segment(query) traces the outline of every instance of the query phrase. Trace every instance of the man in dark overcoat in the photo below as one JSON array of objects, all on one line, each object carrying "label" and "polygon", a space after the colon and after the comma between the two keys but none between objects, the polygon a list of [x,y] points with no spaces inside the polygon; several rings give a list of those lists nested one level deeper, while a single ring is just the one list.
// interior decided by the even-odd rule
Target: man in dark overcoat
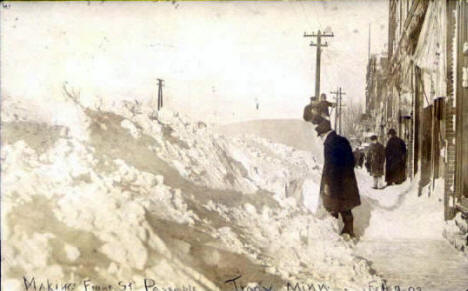
[{"label": "man in dark overcoat", "polygon": [[323,116],[325,116],[329,117],[329,107],[334,107],[334,104],[326,100],[326,94],[322,93],[320,96],[320,99],[318,99],[314,96],[310,97],[310,102],[309,106],[311,106]]},{"label": "man in dark overcoat", "polygon": [[337,134],[331,128],[329,118],[325,115],[320,113],[320,109],[317,109],[313,104],[309,104],[304,109],[304,120],[312,123],[316,126],[315,130],[324,143],[324,163],[321,180],[320,193],[324,208],[333,216],[337,219],[340,214],[344,224],[342,232],[354,237],[352,209],[361,204],[358,187],[354,171],[355,162],[351,147],[347,139]]},{"label": "man in dark overcoat", "polygon": [[353,152],[355,163],[355,167],[360,167],[361,169],[363,165],[364,155],[363,151],[359,148],[361,147],[357,147]]},{"label": "man in dark overcoat", "polygon": [[405,142],[403,140],[396,136],[396,132],[394,129],[390,129],[388,132],[389,139],[387,143],[385,151],[386,159],[386,168],[385,179],[388,185],[396,184],[400,184],[405,181],[406,177],[406,157],[407,151]]},{"label": "man in dark overcoat", "polygon": [[370,166],[370,174],[374,179],[374,184],[373,189],[380,189],[380,182],[381,178],[384,174],[384,165],[386,157],[385,154],[385,149],[383,145],[379,143],[376,135],[372,135],[370,139],[371,139],[371,145],[369,146],[368,155],[367,159],[368,159]]}]

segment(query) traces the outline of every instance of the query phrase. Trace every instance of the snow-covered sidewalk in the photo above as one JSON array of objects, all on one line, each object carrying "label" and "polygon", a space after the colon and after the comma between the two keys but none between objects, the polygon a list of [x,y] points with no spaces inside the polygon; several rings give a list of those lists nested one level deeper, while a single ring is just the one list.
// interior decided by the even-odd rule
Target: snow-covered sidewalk
[{"label": "snow-covered sidewalk", "polygon": [[442,236],[444,224],[443,217],[442,180],[436,181],[435,189],[430,197],[425,194],[420,197],[417,196],[417,183],[406,181],[403,185],[390,186],[380,190],[371,189],[372,179],[364,170],[358,169],[357,173],[363,204],[353,212],[355,213],[358,232],[361,236],[354,250],[355,254],[367,259],[376,273],[387,281],[387,286],[392,287],[398,286],[403,290],[420,290],[440,290],[465,291],[468,287],[468,258],[453,248]]}]

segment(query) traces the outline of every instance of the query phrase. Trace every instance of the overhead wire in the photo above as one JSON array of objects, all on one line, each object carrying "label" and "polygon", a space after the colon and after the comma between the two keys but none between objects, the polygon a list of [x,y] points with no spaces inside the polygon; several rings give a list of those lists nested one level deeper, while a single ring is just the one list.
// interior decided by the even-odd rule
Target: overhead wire
[{"label": "overhead wire", "polygon": [[[318,14],[314,8],[313,10],[314,14],[316,18],[320,28],[323,29],[322,24],[320,20],[320,18]],[[328,63],[331,63],[331,59],[332,60],[328,53],[325,53],[320,56],[324,56],[324,61]],[[330,80],[330,76],[327,70],[327,66],[324,66],[323,72],[325,76],[325,80]],[[329,50],[330,49],[326,49],[325,51]],[[327,42],[328,44],[328,41]]]},{"label": "overhead wire", "polygon": [[[301,2],[303,1],[299,1],[299,3],[302,9],[301,10],[306,21],[309,26],[309,29],[313,30],[310,20],[312,18],[309,13],[308,8]],[[319,25],[319,29],[323,28],[322,27],[318,14],[316,11],[315,6],[312,10],[315,16],[315,18],[314,18]],[[324,70],[320,72],[322,73],[323,72],[325,76],[326,79],[329,79],[329,75],[327,71],[325,70]],[[325,53],[325,57],[327,61],[330,61],[330,58]],[[323,56],[324,54],[320,55]]]},{"label": "overhead wire", "polygon": [[[295,14],[299,17],[300,17],[298,11],[297,13],[297,9],[301,10],[302,11],[301,13],[303,20],[304,24],[306,27],[306,29],[312,30],[313,28],[311,24],[311,23],[306,15],[304,10],[305,10],[303,5],[302,5],[301,1],[292,1],[288,3],[290,3],[292,8],[293,8]],[[300,7],[296,7],[296,2],[300,2],[298,6],[302,6]],[[310,69],[314,68],[312,67],[312,65]],[[306,44],[309,46],[309,43]]]}]

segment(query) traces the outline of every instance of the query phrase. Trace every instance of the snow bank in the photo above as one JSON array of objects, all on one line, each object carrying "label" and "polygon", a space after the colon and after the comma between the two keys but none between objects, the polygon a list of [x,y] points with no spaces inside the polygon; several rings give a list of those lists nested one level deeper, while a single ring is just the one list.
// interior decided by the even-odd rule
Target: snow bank
[{"label": "snow bank", "polygon": [[[74,128],[85,131],[83,135],[71,134],[67,124],[43,119],[37,122],[32,114],[26,123],[20,118],[3,119],[2,170],[2,286],[9,290],[21,290],[25,282],[39,286],[49,280],[56,284],[74,283],[81,288],[86,284],[119,287],[133,285],[134,290],[144,290],[144,286],[175,287],[194,287],[198,290],[226,290],[225,281],[240,275],[241,284],[270,284],[280,289],[290,284],[325,284],[331,288],[344,287],[356,289],[375,279],[365,261],[352,255],[352,242],[344,241],[338,234],[338,223],[329,217],[319,219],[299,203],[307,195],[309,209],[317,208],[317,196],[311,198],[319,179],[319,169],[309,154],[256,138],[228,138],[212,132],[208,124],[191,122],[178,114],[162,110],[157,116],[150,109],[100,104],[102,111],[76,107],[79,124],[73,124]],[[17,106],[2,107],[14,116]],[[45,135],[59,125],[59,134]]]},{"label": "snow bank", "polygon": [[223,135],[236,137],[249,135],[263,138],[274,143],[286,145],[296,149],[313,153],[317,161],[323,163],[323,148],[321,140],[318,138],[313,126],[310,122],[305,122],[301,119],[271,119],[269,120],[255,120],[218,126],[215,127],[215,130],[222,133]]},{"label": "snow bank", "polygon": [[445,227],[443,232],[443,236],[448,240],[448,242],[467,256],[468,256],[468,218],[463,216],[460,211],[453,220],[448,221]]},{"label": "snow bank", "polygon": [[2,113],[1,117],[2,123],[24,123],[31,122],[48,124],[50,126],[55,126],[64,127],[66,131],[66,135],[72,136],[78,139],[86,139],[90,120],[79,106],[70,101],[65,100],[43,99],[40,100],[34,99],[23,100],[9,96],[2,96],[1,102],[2,104]]},{"label": "snow bank", "polygon": [[[444,227],[443,204],[443,192],[444,183],[442,179],[437,179],[434,189],[429,196],[427,186],[423,191],[422,195],[418,197],[418,185],[418,177],[412,181],[408,180],[404,183],[400,185],[393,185],[381,190],[377,190],[371,189],[372,183],[372,178],[363,170],[358,170],[357,175],[359,176],[362,205],[355,209],[358,216],[368,216],[363,233],[365,239],[393,240],[404,239],[415,239],[419,240],[426,239],[441,239]],[[361,228],[362,224],[356,227]]]}]

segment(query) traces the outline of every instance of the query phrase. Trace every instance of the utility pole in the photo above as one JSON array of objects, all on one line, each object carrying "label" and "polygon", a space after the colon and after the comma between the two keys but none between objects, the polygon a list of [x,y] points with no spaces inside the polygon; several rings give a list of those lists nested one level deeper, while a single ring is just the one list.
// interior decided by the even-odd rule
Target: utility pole
[{"label": "utility pole", "polygon": [[162,89],[164,80],[161,79],[157,79],[158,83],[158,112],[163,106],[163,96]]},{"label": "utility pole", "polygon": [[342,107],[343,109],[342,100],[342,95],[345,95],[346,93],[342,91],[341,86],[339,89],[339,121],[339,132],[341,136],[343,134],[342,125]]},{"label": "utility pole", "polygon": [[322,33],[319,29],[317,33],[308,34],[304,32],[304,37],[314,37],[318,38],[316,43],[312,42],[311,41],[310,46],[315,46],[317,47],[316,56],[316,70],[315,91],[315,96],[318,101],[320,94],[320,67],[321,53],[322,47],[327,47],[328,45],[326,41],[323,45],[322,42],[322,37],[334,37],[333,33],[329,34],[325,33]]},{"label": "utility pole", "polygon": [[335,130],[338,134],[342,135],[342,106],[343,108],[342,101],[342,95],[346,95],[346,93],[342,91],[342,87],[340,87],[335,91],[330,92],[330,93],[335,95],[335,100],[336,100],[335,104],[336,108],[335,113]]}]

